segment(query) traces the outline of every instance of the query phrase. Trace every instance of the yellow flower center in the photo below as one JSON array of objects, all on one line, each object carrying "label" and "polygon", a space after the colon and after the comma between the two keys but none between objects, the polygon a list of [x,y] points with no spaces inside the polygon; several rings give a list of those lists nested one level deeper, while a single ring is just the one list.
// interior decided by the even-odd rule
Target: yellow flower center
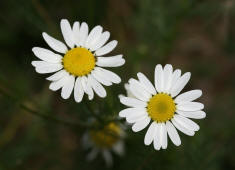
[{"label": "yellow flower center", "polygon": [[102,129],[100,130],[94,130],[90,131],[90,135],[92,140],[98,147],[103,148],[110,148],[119,140],[120,136],[120,134],[121,130],[119,126],[114,123],[110,123]]},{"label": "yellow flower center", "polygon": [[168,95],[163,93],[159,93],[161,94],[157,94],[150,99],[148,104],[147,107],[147,111],[149,115],[154,121],[159,122],[166,122],[166,121],[171,119],[174,115],[176,108],[174,101],[171,96]]},{"label": "yellow flower center", "polygon": [[86,48],[76,47],[78,48],[74,48],[68,51],[63,58],[63,65],[65,70],[71,74],[77,76],[83,76],[88,74],[94,69],[95,65],[95,58],[93,54],[88,50]]}]

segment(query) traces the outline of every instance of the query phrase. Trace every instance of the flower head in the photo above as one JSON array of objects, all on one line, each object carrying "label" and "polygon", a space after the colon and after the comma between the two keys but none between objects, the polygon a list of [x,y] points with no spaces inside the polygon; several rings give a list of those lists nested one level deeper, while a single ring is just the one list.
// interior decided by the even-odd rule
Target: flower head
[{"label": "flower head", "polygon": [[124,144],[123,139],[125,135],[120,125],[112,122],[110,123],[103,127],[105,128],[99,129],[89,130],[83,137],[83,143],[84,147],[88,149],[91,148],[91,152],[87,155],[87,159],[90,161],[94,159],[99,153],[102,154],[107,166],[111,166],[113,162],[112,157],[111,151],[112,151],[121,156],[124,154]]},{"label": "flower head", "polygon": [[32,64],[35,68],[36,72],[43,74],[57,72],[46,79],[52,82],[49,87],[53,92],[62,88],[61,94],[62,98],[66,99],[69,98],[74,89],[74,97],[76,102],[81,102],[85,93],[87,94],[89,99],[92,100],[94,96],[94,92],[101,97],[106,97],[106,92],[104,88],[101,84],[108,86],[112,85],[114,83],[120,83],[121,81],[120,77],[114,73],[100,67],[117,67],[122,66],[125,62],[121,55],[105,57],[104,56],[113,50],[117,46],[117,41],[114,40],[106,44],[110,36],[108,31],[103,32],[103,28],[99,26],[94,27],[89,34],[87,23],[74,22],[72,29],[67,19],[62,19],[60,24],[62,33],[67,46],[62,42],[50,36],[45,32],[42,34],[45,41],[55,52],[50,50],[38,47],[34,47],[32,50],[35,55],[41,60],[37,61],[33,61]]},{"label": "flower head", "polygon": [[188,82],[191,75],[189,72],[184,74],[181,77],[181,70],[177,69],[174,72],[171,65],[167,64],[164,68],[160,65],[157,65],[155,69],[155,88],[143,73],[137,73],[138,80],[133,79],[131,78],[126,86],[128,97],[120,97],[121,103],[131,108],[123,109],[119,114],[120,117],[125,117],[128,123],[133,123],[132,130],[135,132],[141,131],[152,122],[147,131],[144,141],[145,145],[150,145],[153,141],[154,148],[157,150],[161,149],[166,149],[168,144],[167,135],[176,146],[181,145],[181,140],[176,129],[177,129],[187,135],[192,136],[199,130],[199,126],[188,118],[199,119],[205,118],[206,114],[202,110],[204,107],[203,103],[193,102],[202,95],[202,90],[192,90],[178,95]]}]

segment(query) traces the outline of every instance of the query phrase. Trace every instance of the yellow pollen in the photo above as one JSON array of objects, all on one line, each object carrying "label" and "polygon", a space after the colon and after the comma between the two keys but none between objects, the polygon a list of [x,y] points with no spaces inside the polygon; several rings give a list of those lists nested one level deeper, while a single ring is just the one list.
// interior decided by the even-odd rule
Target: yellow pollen
[{"label": "yellow pollen", "polygon": [[65,70],[71,74],[77,76],[83,76],[88,74],[94,69],[95,65],[95,58],[93,54],[88,50],[86,48],[76,47],[78,48],[74,48],[68,51],[63,58],[63,65]]},{"label": "yellow pollen", "polygon": [[120,127],[114,123],[110,123],[103,128],[104,129],[94,130],[90,131],[91,140],[99,147],[102,148],[110,148],[119,140],[121,131]]},{"label": "yellow pollen", "polygon": [[166,121],[171,119],[174,115],[176,108],[174,101],[171,96],[168,95],[164,93],[159,93],[161,94],[157,94],[150,99],[148,104],[147,107],[147,111],[149,115],[154,121],[159,122],[166,122]]}]

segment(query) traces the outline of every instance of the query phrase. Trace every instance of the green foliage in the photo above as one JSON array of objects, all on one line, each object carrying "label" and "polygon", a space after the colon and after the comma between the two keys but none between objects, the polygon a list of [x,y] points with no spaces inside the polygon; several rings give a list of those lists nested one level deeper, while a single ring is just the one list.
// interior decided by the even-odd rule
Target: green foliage
[{"label": "green foliage", "polygon": [[[152,146],[145,146],[143,141],[146,129],[139,133],[133,133],[129,126],[126,131],[127,135],[125,142],[126,153],[122,158],[114,154],[114,164],[113,169],[135,169],[140,170],[169,169],[184,169],[191,170],[204,169],[208,170],[235,169],[234,144],[235,112],[235,81],[234,77],[235,59],[235,26],[233,22],[235,18],[235,3],[231,0],[220,1],[216,0],[116,0],[92,0],[80,1],[70,0],[66,1],[47,0],[6,0],[0,2],[0,19],[1,23],[0,32],[0,86],[9,96],[0,94],[0,170],[52,170],[105,169],[103,158],[99,157],[92,162],[87,162],[85,158],[88,152],[81,146],[81,139],[87,128],[87,123],[91,117],[95,118],[97,116],[106,122],[116,119],[119,111],[124,108],[119,102],[118,94],[126,94],[123,85],[131,77],[136,77],[136,72],[143,72],[153,81],[154,66],[159,63],[163,64],[170,63],[176,68],[181,68],[183,72],[190,71],[192,75],[192,79],[186,88],[202,89],[203,95],[200,101],[205,104],[205,109],[207,116],[205,120],[196,121],[200,126],[201,130],[192,137],[185,136],[181,132],[182,145],[177,147],[170,143],[167,150],[155,151]],[[97,97],[92,101],[85,100],[80,104],[75,103],[72,97],[67,100],[63,100],[58,92],[53,92],[48,89],[49,82],[45,80],[45,76],[37,74],[31,65],[31,61],[35,59],[30,48],[36,46],[47,47],[40,34],[44,31],[57,38],[62,39],[59,26],[59,20],[65,18],[72,22],[78,20],[87,22],[90,28],[98,24],[103,26],[105,30],[111,31],[111,39],[117,39],[119,44],[114,53],[123,53],[127,63],[122,67],[111,69],[121,76],[122,84],[106,87],[108,96],[103,100]],[[23,108],[22,103],[41,115],[32,114]]]}]

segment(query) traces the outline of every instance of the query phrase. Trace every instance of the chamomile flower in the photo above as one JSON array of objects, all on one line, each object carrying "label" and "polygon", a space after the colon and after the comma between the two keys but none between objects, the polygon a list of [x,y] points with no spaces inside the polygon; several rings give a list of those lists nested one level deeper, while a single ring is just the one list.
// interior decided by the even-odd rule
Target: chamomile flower
[{"label": "chamomile flower", "polygon": [[94,27],[89,34],[87,23],[74,22],[72,28],[67,19],[62,19],[60,24],[62,33],[67,46],[62,42],[52,37],[44,32],[42,35],[47,44],[54,50],[54,52],[45,48],[35,47],[32,50],[36,57],[40,59],[39,61],[33,61],[32,64],[35,68],[36,72],[43,74],[56,72],[46,80],[52,81],[48,89],[55,91],[62,88],[61,95],[63,99],[68,99],[74,89],[74,97],[76,102],[81,102],[85,93],[87,94],[89,99],[92,100],[94,96],[94,92],[102,98],[106,96],[106,91],[102,85],[109,86],[115,83],[117,84],[121,82],[120,77],[116,74],[101,67],[117,67],[122,66],[125,62],[121,55],[103,57],[113,50],[117,45],[117,41],[113,40],[106,44],[110,36],[108,31],[103,32],[103,28],[99,26]]},{"label": "chamomile flower", "polygon": [[176,129],[177,129],[187,135],[192,136],[199,130],[199,125],[188,118],[197,119],[205,118],[206,114],[202,110],[205,106],[201,103],[193,101],[202,95],[202,90],[192,90],[178,95],[189,81],[191,74],[188,72],[181,76],[181,70],[177,69],[174,72],[171,65],[167,64],[164,68],[160,65],[157,65],[155,69],[155,86],[148,80],[144,74],[140,73],[137,74],[138,80],[131,78],[126,86],[129,97],[120,97],[121,103],[131,108],[123,109],[119,114],[120,117],[125,117],[128,123],[133,123],[132,130],[136,132],[140,131],[147,127],[151,123],[145,135],[144,141],[145,145],[150,145],[153,141],[153,145],[156,150],[166,149],[168,144],[168,136],[177,147],[181,144],[181,140]]},{"label": "chamomile flower", "polygon": [[87,156],[87,160],[90,161],[94,159],[100,154],[102,155],[105,161],[107,166],[110,167],[113,163],[112,155],[112,151],[121,157],[124,153],[124,143],[123,139],[125,135],[120,125],[112,122],[101,129],[94,129],[87,132],[83,137],[83,145],[86,149],[90,149],[90,151]]}]

